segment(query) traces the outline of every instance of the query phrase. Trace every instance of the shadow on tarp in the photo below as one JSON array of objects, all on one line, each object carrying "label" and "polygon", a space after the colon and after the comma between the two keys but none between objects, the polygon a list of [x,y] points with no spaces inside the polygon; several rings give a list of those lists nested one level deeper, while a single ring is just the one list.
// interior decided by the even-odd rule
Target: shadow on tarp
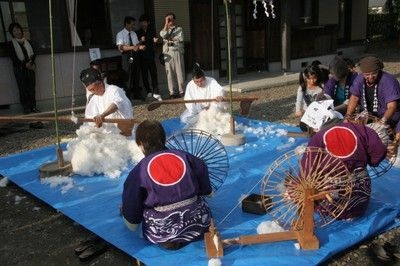
[{"label": "shadow on tarp", "polygon": [[[208,262],[203,241],[192,243],[178,251],[168,251],[151,244],[142,238],[141,231],[131,232],[126,228],[119,214],[123,184],[128,172],[124,171],[120,178],[112,179],[102,176],[74,176],[74,186],[63,194],[61,185],[53,188],[40,182],[38,169],[44,163],[56,160],[56,147],[46,147],[39,149],[0,158],[0,173],[25,190],[39,198],[94,233],[128,254],[142,261],[147,265],[188,265],[204,265]],[[400,170],[393,168],[381,178],[373,180],[373,193],[368,211],[362,218],[351,222],[337,221],[330,225],[317,229],[316,233],[321,243],[320,249],[312,251],[297,250],[294,246],[295,241],[290,241],[243,246],[238,245],[225,248],[225,256],[221,259],[223,265],[287,265],[295,263],[299,265],[312,265],[317,264],[371,236],[399,225],[397,217],[399,213],[400,193],[397,180],[400,175]],[[246,234],[256,234],[256,227],[263,221],[272,219],[267,215],[259,216],[242,212],[240,202],[242,197],[250,193],[260,193],[261,186],[260,182],[269,166],[275,159],[284,153],[307,141],[301,138],[293,140],[275,133],[275,129],[296,130],[293,126],[258,121],[239,117],[235,120],[243,126],[260,129],[265,128],[264,133],[250,131],[245,133],[247,140],[246,145],[239,147],[227,147],[230,167],[226,181],[213,197],[208,200],[214,216],[216,226],[224,239]],[[182,126],[177,118],[162,122],[168,135],[180,130]]]}]

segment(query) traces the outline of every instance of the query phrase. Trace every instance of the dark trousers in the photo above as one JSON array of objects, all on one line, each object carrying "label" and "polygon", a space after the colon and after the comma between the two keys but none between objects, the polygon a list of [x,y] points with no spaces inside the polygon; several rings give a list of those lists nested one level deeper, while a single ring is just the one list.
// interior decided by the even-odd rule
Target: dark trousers
[{"label": "dark trousers", "polygon": [[29,112],[34,108],[36,108],[35,89],[35,71],[24,68],[14,68],[14,72],[17,83],[17,85],[19,90],[20,102],[23,107],[24,111],[25,112]]},{"label": "dark trousers", "polygon": [[140,62],[137,57],[134,57],[134,59],[132,63],[129,62],[129,57],[127,54],[123,54],[122,59],[123,60],[122,65],[123,69],[127,72],[127,80],[126,93],[129,99],[132,100],[135,98],[138,99],[144,99],[145,97],[143,94],[142,88],[139,86],[140,72]]},{"label": "dark trousers", "polygon": [[[157,74],[157,70],[155,62],[153,58],[149,58],[143,57],[141,59],[141,70],[143,83],[147,93],[159,94],[158,83]],[[150,87],[148,79],[148,73],[150,73],[150,76],[152,84],[152,90]]]}]

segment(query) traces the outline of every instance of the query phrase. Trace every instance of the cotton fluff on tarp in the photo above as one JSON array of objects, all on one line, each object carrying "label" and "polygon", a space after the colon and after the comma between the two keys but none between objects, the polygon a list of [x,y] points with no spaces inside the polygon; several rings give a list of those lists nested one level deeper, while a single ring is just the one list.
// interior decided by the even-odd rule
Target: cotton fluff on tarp
[{"label": "cotton fluff on tarp", "polygon": [[123,171],[127,169],[130,163],[135,164],[139,162],[144,156],[142,152],[137,145],[133,138],[127,138],[119,134],[113,133],[104,133],[103,129],[85,125],[83,125],[76,131],[77,137],[71,140],[67,145],[67,149],[64,154],[64,158],[72,163],[73,171],[74,173],[85,176],[90,176],[102,174],[111,178],[118,178]]}]

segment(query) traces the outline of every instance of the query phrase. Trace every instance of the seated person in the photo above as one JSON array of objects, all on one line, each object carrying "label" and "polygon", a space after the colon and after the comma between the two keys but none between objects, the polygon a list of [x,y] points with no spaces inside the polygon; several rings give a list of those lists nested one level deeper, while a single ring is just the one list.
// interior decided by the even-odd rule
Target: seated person
[{"label": "seated person", "polygon": [[[349,219],[356,218],[364,214],[368,206],[371,190],[371,182],[366,169],[367,165],[376,166],[384,159],[387,153],[387,147],[386,147],[388,136],[383,134],[378,135],[379,129],[382,125],[378,123],[369,125],[341,122],[332,127],[323,129],[312,136],[308,144],[309,147],[316,147],[325,149],[331,155],[340,159],[346,166],[352,176],[354,183],[350,198],[349,203],[343,212],[339,216],[340,219]],[[321,209],[319,211],[328,213],[329,215],[329,210]]]},{"label": "seated person", "polygon": [[[381,119],[381,123],[395,128],[400,119],[400,112],[398,102],[400,99],[400,88],[399,81],[392,75],[382,70],[384,66],[380,59],[374,56],[366,56],[360,60],[358,64],[362,73],[357,76],[350,88],[350,97],[346,114],[345,120],[351,119],[356,110],[357,107],[360,107],[360,111],[365,111]],[[400,128],[395,130],[400,133]]]},{"label": "seated person", "polygon": [[85,111],[85,118],[93,118],[96,127],[103,127],[106,132],[116,132],[120,131],[121,135],[130,136],[132,133],[132,125],[126,124],[117,124],[119,125],[108,123],[107,125],[103,125],[104,119],[106,118],[133,119],[133,111],[131,103],[122,89],[114,85],[109,85],[104,82],[100,72],[93,68],[89,68],[82,71],[80,75],[80,78],[87,91],[91,93],[90,97],[88,99]]},{"label": "seated person", "polygon": [[215,102],[213,102],[185,103],[186,109],[181,116],[181,121],[186,124],[190,126],[194,125],[198,120],[199,113],[203,110],[207,110],[213,108],[223,111],[225,108],[225,104],[220,101],[224,101],[224,89],[214,78],[210,77],[206,77],[204,72],[197,63],[195,64],[192,75],[192,80],[187,84],[185,93],[184,100],[211,99],[215,99]]},{"label": "seated person", "polygon": [[202,238],[204,233],[208,231],[211,219],[211,212],[207,204],[201,196],[207,195],[212,192],[207,166],[202,160],[184,151],[178,150],[170,150],[165,147],[166,138],[164,130],[159,122],[145,120],[136,128],[136,142],[146,157],[140,161],[129,174],[125,182],[122,197],[122,213],[125,222],[129,229],[136,230],[138,224],[142,223],[143,236],[151,242],[162,246],[168,249],[177,249],[188,243]]},{"label": "seated person", "polygon": [[350,88],[354,80],[357,76],[357,73],[352,73],[349,69],[348,63],[339,57],[335,57],[332,61],[329,66],[330,71],[332,76],[324,86],[324,93],[330,96],[334,101],[334,109],[344,115],[347,109],[348,100],[350,97]]},{"label": "seated person", "polygon": [[295,117],[301,117],[304,113],[309,105],[315,100],[319,98],[319,97],[323,95],[323,91],[322,87],[323,87],[321,80],[321,71],[318,66],[309,65],[304,71],[300,73],[299,78],[299,86],[297,92],[296,104],[295,111]]}]

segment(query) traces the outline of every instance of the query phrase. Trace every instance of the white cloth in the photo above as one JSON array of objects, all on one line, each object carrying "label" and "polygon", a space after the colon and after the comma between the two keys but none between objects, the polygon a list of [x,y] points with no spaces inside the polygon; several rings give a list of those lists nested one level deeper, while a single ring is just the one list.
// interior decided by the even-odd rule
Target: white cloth
[{"label": "white cloth", "polygon": [[12,41],[15,51],[17,56],[20,61],[24,61],[25,60],[23,52],[19,43],[23,43],[23,45],[27,52],[29,58],[30,58],[34,55],[33,50],[30,44],[25,38],[19,39],[13,38]]},{"label": "white cloth", "polygon": [[[125,28],[116,34],[116,44],[117,46],[122,45],[128,45],[130,44],[129,39],[129,31]],[[139,41],[135,32],[133,31],[130,32],[131,36],[132,44],[135,45],[139,44]]]},{"label": "white cloth", "polygon": [[310,127],[317,131],[321,128],[322,125],[330,119],[335,118],[343,119],[343,115],[338,112],[334,110],[333,101],[335,101],[331,99],[329,100],[319,101],[315,101],[313,102],[309,105],[301,119],[301,123],[302,122],[306,124]]},{"label": "white cloth", "polygon": [[[195,84],[193,80],[192,80],[187,84],[185,93],[184,100],[211,99],[214,99],[219,96],[224,96],[224,89],[214,78],[210,77],[205,77],[205,83],[204,87],[200,87]],[[204,109],[212,109],[214,108],[223,111],[226,106],[224,102],[204,102],[200,103],[185,103],[186,109],[181,116],[181,120],[183,123],[192,125],[196,123],[198,119],[198,114]]]},{"label": "white cloth", "polygon": [[[133,118],[133,110],[132,105],[130,101],[125,94],[124,90],[114,85],[110,85],[105,83],[105,91],[103,95],[93,95],[90,100],[87,104],[85,111],[85,118],[92,118],[103,113],[113,102],[118,108],[117,111],[107,116],[106,118],[116,118],[129,119]],[[120,132],[116,124],[108,123],[104,123],[103,126],[105,132]]]}]

